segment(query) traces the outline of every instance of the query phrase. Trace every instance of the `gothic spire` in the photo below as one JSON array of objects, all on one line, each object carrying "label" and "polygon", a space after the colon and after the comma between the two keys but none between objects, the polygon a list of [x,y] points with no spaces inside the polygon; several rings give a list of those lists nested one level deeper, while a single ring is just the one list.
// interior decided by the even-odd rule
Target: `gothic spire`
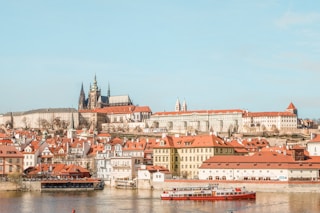
[{"label": "gothic spire", "polygon": [[187,106],[185,98],[182,105],[182,111],[187,111]]},{"label": "gothic spire", "polygon": [[181,111],[181,105],[178,97],[176,102],[175,109],[176,113],[177,112]]},{"label": "gothic spire", "polygon": [[81,87],[80,96],[85,96],[83,85],[83,83],[82,81]]},{"label": "gothic spire", "polygon": [[85,93],[83,88],[83,84],[82,82],[81,89],[79,99],[78,108],[79,110],[84,109],[85,109]]},{"label": "gothic spire", "polygon": [[92,86],[91,89],[93,91],[98,91],[97,81],[96,78],[96,74],[94,77],[94,81]]},{"label": "gothic spire", "polygon": [[110,83],[108,81],[108,87],[107,96],[110,97],[111,96],[110,91]]}]

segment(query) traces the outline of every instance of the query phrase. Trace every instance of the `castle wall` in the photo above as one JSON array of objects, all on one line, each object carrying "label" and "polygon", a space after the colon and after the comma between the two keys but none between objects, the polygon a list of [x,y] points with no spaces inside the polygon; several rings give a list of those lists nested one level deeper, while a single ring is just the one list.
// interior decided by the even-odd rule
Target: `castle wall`
[{"label": "castle wall", "polygon": [[7,123],[7,122],[11,122],[12,117],[13,119],[13,128],[43,128],[45,124],[50,128],[52,127],[55,128],[54,121],[55,119],[59,118],[61,125],[65,122],[65,125],[69,126],[72,120],[72,114],[75,127],[77,127],[79,123],[79,117],[78,112],[74,109],[57,110],[55,109],[48,109],[46,110],[37,110],[26,112],[17,113],[13,113],[11,119],[11,113],[8,113],[4,115],[2,115],[2,119],[0,119],[0,125],[3,124],[3,125]]}]

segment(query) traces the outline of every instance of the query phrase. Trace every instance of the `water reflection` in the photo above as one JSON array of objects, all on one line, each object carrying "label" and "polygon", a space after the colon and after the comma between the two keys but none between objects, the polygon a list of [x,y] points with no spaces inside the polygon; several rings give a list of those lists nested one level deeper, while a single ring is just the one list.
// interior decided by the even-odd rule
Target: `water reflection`
[{"label": "water reflection", "polygon": [[294,213],[313,213],[320,212],[320,193],[257,193],[257,199],[254,201],[250,200],[236,201],[164,201],[160,200],[160,191],[139,190],[119,190],[107,188],[102,191],[76,192],[47,192],[43,193],[39,192],[0,192],[0,213],[15,213],[19,212],[28,213],[47,212],[45,213],[56,212],[72,212],[72,209],[76,209],[76,213],[119,213],[152,212],[156,213],[195,212],[203,212],[225,213],[232,210],[235,213],[268,213],[272,212],[277,213],[283,213],[287,212]]}]

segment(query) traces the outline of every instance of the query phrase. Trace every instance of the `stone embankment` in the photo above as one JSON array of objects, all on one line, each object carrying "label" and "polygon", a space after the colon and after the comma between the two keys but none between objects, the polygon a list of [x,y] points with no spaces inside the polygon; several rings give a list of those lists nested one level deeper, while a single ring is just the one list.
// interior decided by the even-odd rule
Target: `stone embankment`
[{"label": "stone embankment", "polygon": [[41,185],[39,181],[24,181],[19,184],[17,184],[10,182],[0,182],[0,191],[40,191],[41,189]]},{"label": "stone embankment", "polygon": [[[320,182],[316,181],[312,182],[308,181],[309,182],[297,181],[284,182],[278,181],[212,181],[190,180],[167,180],[164,182],[155,182],[148,188],[151,189],[160,190],[177,187],[203,186],[210,184],[219,184],[220,187],[228,188],[233,187],[246,187],[249,191],[264,192],[316,192],[320,193]],[[138,189],[147,189],[147,183],[138,182]]]},{"label": "stone embankment", "polygon": [[[164,182],[151,182],[148,180],[138,180],[137,185],[137,189],[146,190],[162,190],[170,188],[181,187],[201,186],[205,186],[209,184],[219,184],[220,187],[228,188],[233,187],[246,187],[249,191],[264,192],[311,192],[320,193],[320,181],[292,181],[288,182],[276,181],[214,181],[192,180],[167,180]],[[40,185],[39,181],[26,181],[17,185],[13,183],[9,182],[0,182],[0,191],[41,191]],[[106,182],[106,186],[108,186],[108,182]],[[109,185],[110,187],[114,186]]]}]

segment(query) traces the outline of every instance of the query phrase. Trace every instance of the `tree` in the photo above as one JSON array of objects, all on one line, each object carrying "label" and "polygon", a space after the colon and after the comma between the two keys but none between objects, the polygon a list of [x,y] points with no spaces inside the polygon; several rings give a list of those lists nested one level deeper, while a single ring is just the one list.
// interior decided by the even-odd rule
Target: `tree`
[{"label": "tree", "polygon": [[8,173],[8,178],[10,182],[14,183],[16,186],[17,189],[17,186],[21,184],[22,180],[22,174],[18,172],[14,172],[9,174]]},{"label": "tree", "polygon": [[28,122],[26,117],[23,117],[22,120],[23,124],[24,122],[25,129],[28,129]]}]

